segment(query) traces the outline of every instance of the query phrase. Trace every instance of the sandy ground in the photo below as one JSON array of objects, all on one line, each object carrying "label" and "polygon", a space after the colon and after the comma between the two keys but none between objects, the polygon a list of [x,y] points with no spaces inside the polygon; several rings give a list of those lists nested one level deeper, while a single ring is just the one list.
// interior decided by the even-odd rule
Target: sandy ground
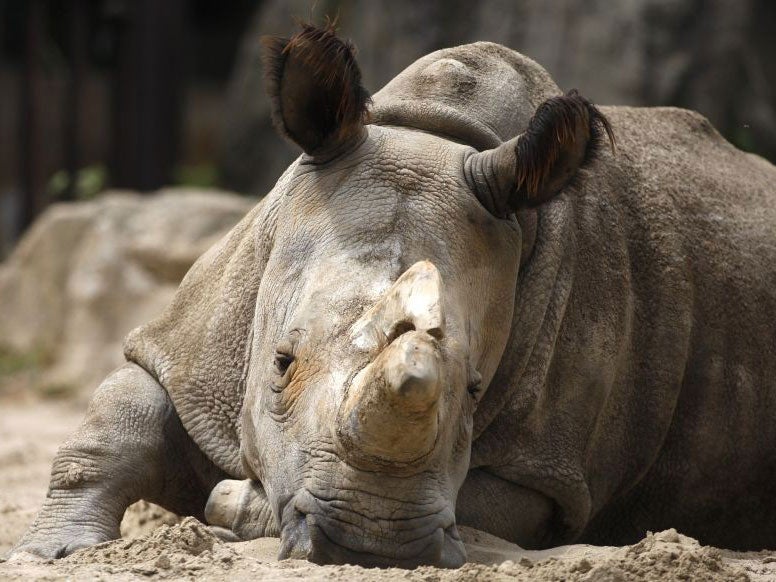
[{"label": "sandy ground", "polygon": [[455,580],[623,581],[628,580],[735,580],[776,581],[776,553],[735,553],[704,546],[671,530],[648,536],[633,546],[609,548],[575,545],[534,553],[482,532],[461,527],[471,563],[456,571],[425,567],[410,571],[392,569],[368,570],[352,566],[316,566],[304,561],[276,561],[278,540],[269,538],[233,544],[222,543],[206,527],[190,517],[182,521],[156,508],[144,504],[129,511],[122,528],[125,538],[79,551],[64,560],[51,561],[3,560],[34,516],[45,495],[51,461],[58,445],[78,425],[82,409],[67,403],[0,400],[0,474],[3,478],[0,499],[0,580],[186,580],[201,579],[239,582],[261,578],[275,580],[421,580],[425,582]]}]

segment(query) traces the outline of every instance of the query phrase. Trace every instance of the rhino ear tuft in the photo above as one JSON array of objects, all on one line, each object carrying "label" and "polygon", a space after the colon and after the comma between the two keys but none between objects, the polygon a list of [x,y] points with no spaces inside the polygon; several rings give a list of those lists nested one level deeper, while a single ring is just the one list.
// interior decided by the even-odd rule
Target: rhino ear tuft
[{"label": "rhino ear tuft", "polygon": [[574,180],[580,169],[597,157],[606,135],[614,152],[615,143],[614,135],[608,120],[592,103],[573,90],[566,95],[550,98],[541,104],[531,119],[525,132],[496,148],[471,155],[466,161],[465,174],[478,199],[496,216],[505,216],[520,209],[534,207],[548,201]]},{"label": "rhino ear tuft", "polygon": [[264,69],[267,91],[272,103],[272,118],[280,133],[298,145],[311,156],[338,149],[362,136],[367,119],[370,96],[361,83],[361,74],[355,58],[353,45],[337,37],[333,25],[330,23],[321,28],[308,24],[301,24],[301,31],[289,39],[274,37],[262,37]]},{"label": "rhino ear tuft", "polygon": [[530,121],[527,130],[517,138],[516,159],[515,191],[510,199],[510,207],[517,208],[537,206],[551,198],[570,182],[578,171],[598,155],[606,134],[613,152],[615,145],[615,138],[608,120],[591,102],[573,90],[565,95],[551,98],[542,103]]}]

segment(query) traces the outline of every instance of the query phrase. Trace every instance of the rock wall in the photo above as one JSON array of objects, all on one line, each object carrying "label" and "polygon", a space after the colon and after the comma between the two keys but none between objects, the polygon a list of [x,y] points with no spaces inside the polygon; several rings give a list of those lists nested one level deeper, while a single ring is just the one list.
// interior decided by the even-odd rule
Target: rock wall
[{"label": "rock wall", "polygon": [[42,385],[70,387],[80,394],[89,394],[108,372],[123,362],[122,339],[131,329],[157,315],[169,302],[183,276],[194,261],[246,214],[256,201],[225,193],[171,189],[150,197],[126,192],[109,192],[94,201],[53,205],[38,218],[0,269],[0,351],[20,355],[35,353],[34,363],[43,367],[37,382]]},{"label": "rock wall", "polygon": [[[776,160],[776,2],[762,0],[494,0],[476,2],[457,0],[372,0],[332,0],[315,2],[314,20],[321,21],[324,14],[339,15],[340,34],[355,41],[366,86],[374,92],[415,59],[439,48],[485,39],[505,44],[539,61],[564,89],[576,88],[599,104],[674,105],[696,109],[705,115],[736,145]],[[264,0],[245,34],[232,79],[224,128],[221,168],[227,187],[263,196],[298,152],[277,137],[271,126],[261,73],[259,40],[262,34],[287,35],[293,31],[293,17],[311,19],[311,3],[307,0]]]}]

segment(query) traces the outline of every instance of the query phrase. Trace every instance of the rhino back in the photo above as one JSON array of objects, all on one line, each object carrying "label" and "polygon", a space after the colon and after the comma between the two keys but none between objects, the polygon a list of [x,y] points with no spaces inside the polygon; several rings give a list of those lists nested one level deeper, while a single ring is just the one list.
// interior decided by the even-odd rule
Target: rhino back
[{"label": "rhino back", "polygon": [[772,419],[776,411],[776,348],[773,324],[776,313],[776,168],[760,158],[741,152],[725,141],[701,115],[676,108],[602,108],[612,123],[619,142],[616,153],[603,152],[568,192],[540,210],[537,242],[531,259],[521,272],[512,335],[500,367],[475,419],[478,437],[472,448],[473,465],[490,466],[495,474],[549,494],[558,504],[562,530],[558,543],[580,538],[601,543],[624,543],[657,528],[682,526],[684,532],[723,546],[752,542],[743,523],[710,518],[709,512],[728,507],[727,516],[744,515],[739,501],[776,474],[769,452],[776,440]]},{"label": "rhino back", "polygon": [[[645,280],[655,268],[673,273],[668,291],[676,303],[673,323],[658,316],[634,322],[644,328],[631,350],[653,358],[631,356],[656,383],[667,377],[677,390],[666,399],[661,427],[669,423],[651,461],[641,466],[643,473],[632,490],[622,485],[610,493],[623,496],[590,527],[591,535],[619,530],[633,538],[649,528],[676,527],[709,543],[727,547],[750,548],[776,545],[776,535],[766,536],[776,515],[776,505],[770,492],[776,472],[772,451],[776,438],[776,328],[776,167],[761,158],[740,151],[724,140],[705,118],[693,112],[675,109],[637,110],[623,108],[611,111],[623,139],[623,151],[640,177],[633,192],[638,204],[630,206],[653,224],[640,232],[651,238],[629,246],[644,251],[638,262],[660,256],[649,248],[658,245],[671,250],[650,269],[631,261],[631,281]],[[649,282],[633,285],[636,313],[654,298]],[[653,408],[634,409],[632,423],[648,424]],[[651,347],[655,337],[663,337],[672,353],[666,356]],[[676,361],[673,373],[654,361],[658,358]],[[673,337],[661,330],[679,329]],[[628,514],[626,520],[610,518]],[[635,226],[629,236],[639,233]],[[762,528],[752,522],[762,520]]]}]

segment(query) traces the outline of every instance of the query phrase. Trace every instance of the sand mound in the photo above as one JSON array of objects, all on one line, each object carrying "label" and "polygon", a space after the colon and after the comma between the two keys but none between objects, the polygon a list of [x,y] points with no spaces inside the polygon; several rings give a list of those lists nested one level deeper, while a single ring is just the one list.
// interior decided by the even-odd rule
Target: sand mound
[{"label": "sand mound", "polygon": [[726,562],[720,551],[714,548],[700,546],[694,539],[679,535],[674,529],[656,534],[650,534],[636,545],[619,548],[606,548],[580,545],[563,547],[541,552],[523,552],[524,556],[515,561],[504,556],[506,561],[488,568],[480,565],[468,564],[462,570],[470,573],[471,577],[464,575],[464,579],[491,580],[550,581],[565,580],[569,582],[595,581],[614,582],[637,580],[646,582],[676,580],[746,581],[751,579],[741,566]]},{"label": "sand mound", "polygon": [[210,569],[229,568],[237,554],[225,544],[221,543],[206,527],[194,518],[187,518],[177,525],[162,525],[148,535],[132,539],[123,539],[105,543],[78,551],[63,560],[64,563],[76,565],[89,565],[96,564],[117,566],[122,569],[146,575],[152,575],[165,570],[180,573]]},{"label": "sand mound", "polygon": [[[694,540],[671,530],[648,536],[633,546],[614,548],[574,545],[538,552],[526,551],[482,532],[462,527],[470,558],[483,560],[488,563],[469,563],[459,570],[443,570],[431,567],[423,567],[410,571],[395,569],[366,569],[355,566],[316,566],[304,561],[275,562],[278,540],[268,538],[228,545],[213,535],[206,526],[191,517],[175,525],[163,525],[154,531],[138,538],[117,540],[82,550],[62,560],[45,562],[46,570],[26,569],[25,576],[34,578],[45,572],[45,578],[108,576],[117,580],[139,576],[172,579],[196,577],[234,582],[264,577],[276,580],[306,579],[311,580],[357,580],[382,581],[399,579],[428,582],[439,581],[561,581],[573,582],[594,581],[613,582],[636,581],[712,580],[724,582],[741,582],[754,579],[746,572],[745,561],[727,558],[720,550],[701,546]],[[0,574],[23,573],[0,569]]]},{"label": "sand mound", "polygon": [[475,580],[489,582],[505,580],[550,582],[602,581],[606,582],[711,580],[725,582],[772,580],[776,577],[776,559],[767,554],[736,554],[698,545],[696,541],[671,530],[648,536],[633,546],[618,547],[568,546],[540,552],[526,551],[482,532],[462,527],[470,558],[484,560],[488,563],[469,563],[457,570],[443,570],[431,567],[423,567],[410,571],[395,569],[366,569],[355,566],[317,566],[305,561],[275,561],[279,540],[267,538],[232,544],[223,543],[204,525],[191,517],[175,525],[163,525],[154,531],[138,538],[117,540],[81,550],[62,560],[1,564],[0,577],[11,579],[79,579],[107,577],[112,580],[135,580],[146,577],[172,580],[198,578],[239,582],[262,578],[277,580],[363,580],[379,582],[398,579],[427,582],[462,581]]}]

